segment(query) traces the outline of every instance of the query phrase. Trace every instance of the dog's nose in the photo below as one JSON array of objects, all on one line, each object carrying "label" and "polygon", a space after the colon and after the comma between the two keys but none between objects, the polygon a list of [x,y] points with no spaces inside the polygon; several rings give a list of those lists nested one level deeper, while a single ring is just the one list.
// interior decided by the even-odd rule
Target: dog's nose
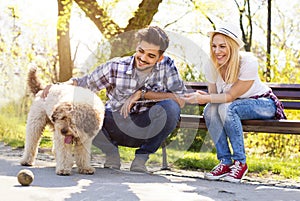
[{"label": "dog's nose", "polygon": [[61,132],[63,135],[67,134],[68,130],[67,128],[63,128],[62,127]]}]

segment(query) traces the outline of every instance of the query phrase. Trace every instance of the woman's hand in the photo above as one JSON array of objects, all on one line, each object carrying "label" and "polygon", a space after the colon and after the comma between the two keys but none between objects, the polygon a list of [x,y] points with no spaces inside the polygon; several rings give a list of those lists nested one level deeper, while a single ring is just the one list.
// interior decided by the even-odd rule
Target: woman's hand
[{"label": "woman's hand", "polygon": [[121,108],[120,113],[124,118],[127,118],[129,114],[131,109],[134,105],[136,102],[137,101],[140,99],[141,95],[141,91],[139,90],[137,91],[127,99]]}]

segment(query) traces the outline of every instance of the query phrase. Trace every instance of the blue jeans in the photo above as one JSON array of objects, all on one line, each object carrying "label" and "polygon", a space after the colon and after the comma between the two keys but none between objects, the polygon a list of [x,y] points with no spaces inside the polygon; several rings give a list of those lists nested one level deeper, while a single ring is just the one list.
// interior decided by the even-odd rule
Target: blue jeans
[{"label": "blue jeans", "polygon": [[[254,99],[250,98],[248,99],[238,99],[230,103],[212,104],[214,103],[207,104],[204,110],[204,116],[207,127],[216,147],[218,160],[222,161],[222,163],[230,165],[232,164],[232,160],[236,160],[242,163],[246,163],[246,157],[245,152],[243,130],[241,120],[252,119],[273,119],[275,115],[276,106],[273,100],[268,98],[262,98]],[[228,142],[228,139],[231,145],[233,153],[231,153]]]},{"label": "blue jeans", "polygon": [[145,154],[145,155],[156,152],[160,145],[175,128],[180,117],[180,107],[175,101],[168,99],[169,100],[164,100],[157,103],[148,110],[137,114],[131,114],[126,118],[120,115],[119,111],[113,112],[110,110],[106,110],[103,127],[102,129],[93,141],[93,144],[102,150],[106,154],[112,154],[118,152],[117,145],[129,147],[138,147],[135,153],[138,154]]}]

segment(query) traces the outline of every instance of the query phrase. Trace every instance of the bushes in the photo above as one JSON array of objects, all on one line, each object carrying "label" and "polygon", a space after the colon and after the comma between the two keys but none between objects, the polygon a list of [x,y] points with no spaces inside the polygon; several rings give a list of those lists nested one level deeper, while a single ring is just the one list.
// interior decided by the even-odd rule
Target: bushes
[{"label": "bushes", "polygon": [[256,134],[252,133],[253,134],[246,134],[245,143],[246,149],[248,154],[253,155],[263,155],[276,157],[283,158],[291,158],[300,157],[299,153],[300,149],[299,147],[300,141],[300,136],[296,135],[276,134],[272,134],[260,133]]}]

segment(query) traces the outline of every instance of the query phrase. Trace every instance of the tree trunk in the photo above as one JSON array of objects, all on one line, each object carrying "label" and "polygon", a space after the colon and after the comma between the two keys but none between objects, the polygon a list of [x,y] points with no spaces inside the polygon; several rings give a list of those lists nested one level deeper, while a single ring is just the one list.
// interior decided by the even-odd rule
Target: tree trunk
[{"label": "tree trunk", "polygon": [[70,36],[69,35],[69,23],[71,14],[72,0],[58,0],[58,12],[57,33],[57,43],[58,49],[59,71],[59,75],[58,80],[59,82],[63,82],[69,80],[72,76],[73,66],[73,62],[71,58]]},{"label": "tree trunk", "polygon": [[[242,39],[245,44],[244,48],[246,52],[247,51],[251,51],[252,39],[252,34],[253,30],[252,23],[252,18],[251,11],[250,0],[244,0],[243,5],[240,5],[237,0],[235,0],[236,5],[239,10],[239,18],[240,26],[242,33]],[[244,18],[245,16],[248,22],[245,27],[244,25],[244,21],[245,22]]]},{"label": "tree trunk", "polygon": [[267,27],[267,47],[266,64],[266,73],[265,71],[266,82],[270,82],[271,80],[271,64],[270,60],[271,56],[271,0],[268,0],[268,10]]}]

